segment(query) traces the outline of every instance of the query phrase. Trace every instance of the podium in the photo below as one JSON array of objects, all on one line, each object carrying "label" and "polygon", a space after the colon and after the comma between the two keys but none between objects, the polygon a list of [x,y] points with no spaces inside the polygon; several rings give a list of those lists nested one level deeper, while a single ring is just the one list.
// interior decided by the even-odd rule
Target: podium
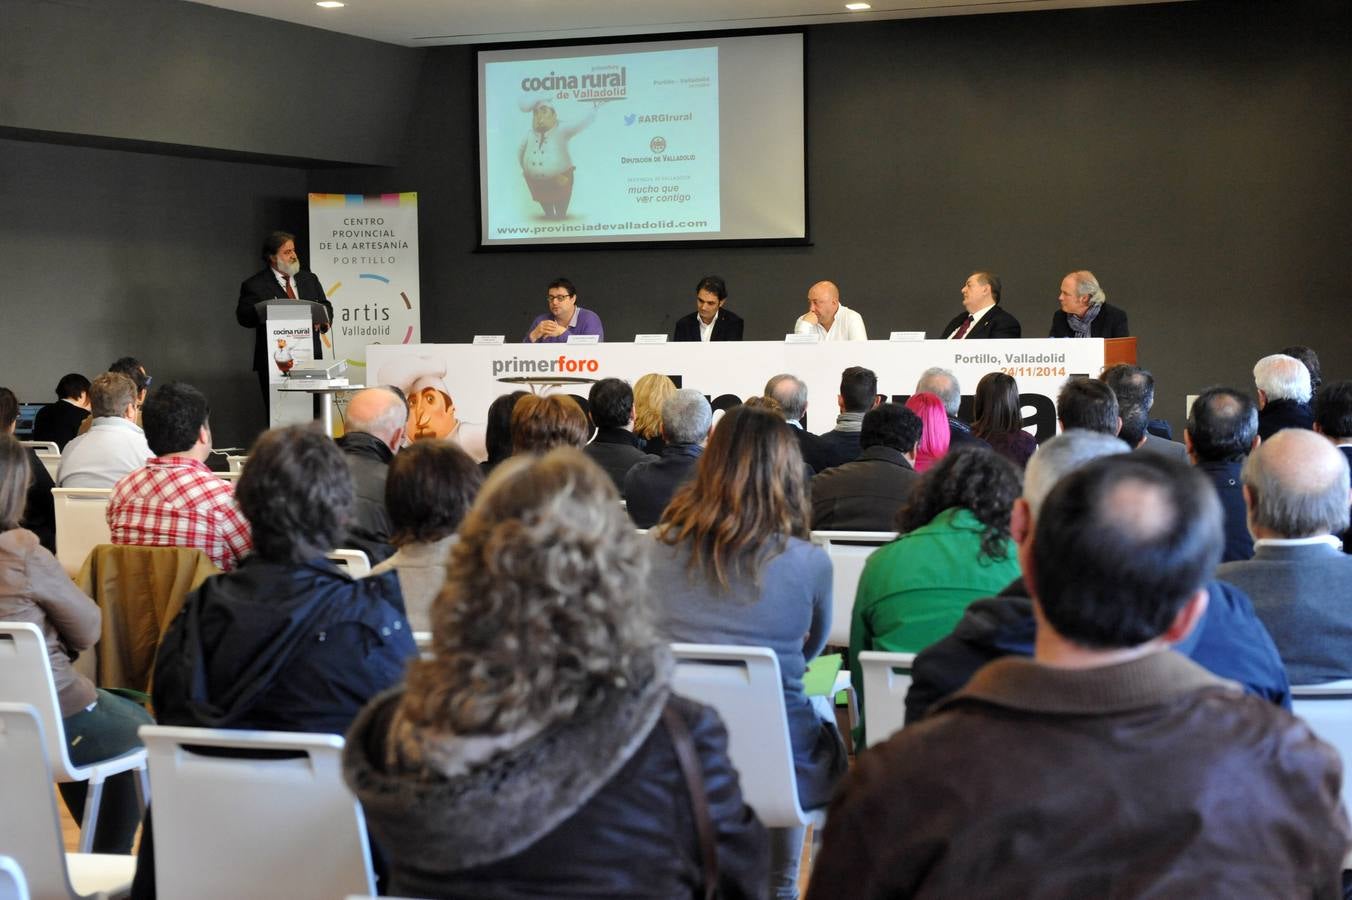
[{"label": "podium", "polygon": [[269,428],[307,422],[316,418],[315,403],[308,393],[285,390],[286,374],[294,367],[323,358],[323,345],[320,337],[321,329],[326,330],[329,324],[328,313],[322,304],[306,300],[276,299],[258,302],[255,307],[263,340],[265,357],[270,364],[268,370]]}]

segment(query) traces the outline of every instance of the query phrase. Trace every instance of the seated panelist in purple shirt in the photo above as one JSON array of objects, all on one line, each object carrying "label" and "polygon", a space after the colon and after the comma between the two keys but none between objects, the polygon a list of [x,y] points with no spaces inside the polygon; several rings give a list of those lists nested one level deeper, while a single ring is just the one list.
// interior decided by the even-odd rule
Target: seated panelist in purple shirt
[{"label": "seated panelist in purple shirt", "polygon": [[547,288],[548,313],[541,314],[532,323],[532,327],[522,342],[529,343],[565,343],[571,335],[596,335],[599,340],[604,340],[603,324],[595,312],[577,306],[577,297],[574,285],[567,278],[556,278]]}]

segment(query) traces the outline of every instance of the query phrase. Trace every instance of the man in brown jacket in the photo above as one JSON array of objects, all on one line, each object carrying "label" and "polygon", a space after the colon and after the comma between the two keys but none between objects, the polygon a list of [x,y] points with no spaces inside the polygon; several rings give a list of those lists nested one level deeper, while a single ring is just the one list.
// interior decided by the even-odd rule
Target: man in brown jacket
[{"label": "man in brown jacket", "polygon": [[1182,896],[1335,896],[1352,832],[1340,803],[1341,769],[1337,754],[1288,713],[1215,677],[1171,649],[1205,614],[1208,595],[1202,586],[1216,566],[1222,543],[1219,505],[1207,481],[1181,462],[1136,453],[1097,460],[1069,475],[1048,496],[1032,531],[1018,524],[1019,558],[1038,622],[1034,659],[1008,657],[989,664],[930,716],[862,755],[829,812],[823,847],[812,876],[809,898]]}]

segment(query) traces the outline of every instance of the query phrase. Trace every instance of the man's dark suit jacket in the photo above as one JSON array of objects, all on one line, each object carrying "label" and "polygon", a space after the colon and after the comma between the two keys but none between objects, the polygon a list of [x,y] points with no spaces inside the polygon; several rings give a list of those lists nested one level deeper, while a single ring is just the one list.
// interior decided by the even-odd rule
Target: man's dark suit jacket
[{"label": "man's dark suit jacket", "polygon": [[30,469],[30,479],[27,491],[23,518],[19,525],[37,534],[41,545],[55,555],[55,523],[54,500],[51,492],[55,484],[48,470],[38,457],[35,449],[27,447]]},{"label": "man's dark suit jacket", "polygon": [[1214,486],[1222,506],[1225,543],[1221,563],[1250,559],[1254,554],[1253,540],[1247,526],[1247,511],[1243,496],[1240,477],[1243,461],[1228,461],[1204,462],[1196,463],[1196,468],[1208,477]]},{"label": "man's dark suit jacket", "polygon": [[697,444],[669,444],[664,447],[661,457],[636,464],[625,476],[623,493],[630,516],[638,528],[650,528],[655,525],[677,489],[685,482],[694,477],[703,447]]},{"label": "man's dark suit jacket", "polygon": [[791,425],[792,430],[799,443],[801,453],[805,463],[815,474],[828,466],[826,449],[818,436],[801,427],[795,427]]},{"label": "man's dark suit jacket", "polygon": [[[267,268],[244,281],[241,285],[236,314],[237,320],[241,326],[254,328],[256,334],[253,369],[259,372],[268,371],[268,359],[264,344],[264,333],[255,306],[258,302],[277,299],[287,299],[271,268]],[[332,305],[325,295],[318,278],[313,273],[302,270],[293,278],[298,299],[319,302],[326,308],[331,323],[333,314]],[[315,353],[319,354],[321,346],[317,335],[315,341]]]},{"label": "man's dark suit jacket", "polygon": [[909,498],[918,474],[900,451],[884,446],[873,446],[863,449],[857,460],[829,469],[814,477],[811,482],[812,526],[814,530],[862,531],[894,531],[897,511]]},{"label": "man's dark suit jacket", "polygon": [[957,449],[969,447],[992,449],[989,442],[973,434],[969,425],[949,416],[950,444],[950,449]]},{"label": "man's dark suit jacket", "polygon": [[1311,429],[1313,424],[1313,414],[1309,404],[1290,399],[1277,399],[1268,401],[1258,414],[1258,432],[1263,441],[1268,439],[1282,429],[1289,428]]},{"label": "man's dark suit jacket", "polygon": [[[1127,316],[1124,310],[1104,303],[1099,313],[1090,325],[1090,336],[1096,338],[1120,338],[1129,336]],[[1054,312],[1049,334],[1050,338],[1069,338],[1074,335],[1065,312],[1059,309]]]},{"label": "man's dark suit jacket", "polygon": [[[964,338],[965,340],[982,339],[1009,339],[1021,337],[1021,326],[1017,319],[997,305],[988,310],[972,328]],[[952,319],[936,337],[940,339],[945,339],[958,328],[969,314],[965,311]]]},{"label": "man's dark suit jacket", "polygon": [[31,440],[55,442],[61,450],[78,434],[80,425],[91,412],[63,400],[57,402],[44,406],[35,416]]},{"label": "man's dark suit jacket", "polygon": [[842,465],[858,459],[861,451],[859,431],[849,431],[833,430],[817,436],[818,446],[818,453],[815,460],[806,460],[818,474],[829,468]]},{"label": "man's dark suit jacket", "polygon": [[587,455],[607,472],[623,495],[625,476],[631,468],[639,462],[655,461],[659,458],[638,449],[638,439],[629,431],[622,428],[604,427],[599,429],[593,441],[584,448]]},{"label": "man's dark suit jacket", "polygon": [[[711,341],[742,341],[744,322],[738,315],[725,308],[720,310],[713,327]],[[699,324],[696,313],[692,313],[678,320],[675,325],[673,342],[698,342],[700,338]]]}]

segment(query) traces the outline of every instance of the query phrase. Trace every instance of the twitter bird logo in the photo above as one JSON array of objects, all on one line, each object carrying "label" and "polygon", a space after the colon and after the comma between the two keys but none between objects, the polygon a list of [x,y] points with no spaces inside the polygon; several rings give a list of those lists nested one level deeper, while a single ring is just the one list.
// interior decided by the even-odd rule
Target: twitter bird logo
[{"label": "twitter bird logo", "polygon": [[630,126],[634,124],[636,120],[636,114],[628,114],[624,116],[624,123],[626,126]]}]

